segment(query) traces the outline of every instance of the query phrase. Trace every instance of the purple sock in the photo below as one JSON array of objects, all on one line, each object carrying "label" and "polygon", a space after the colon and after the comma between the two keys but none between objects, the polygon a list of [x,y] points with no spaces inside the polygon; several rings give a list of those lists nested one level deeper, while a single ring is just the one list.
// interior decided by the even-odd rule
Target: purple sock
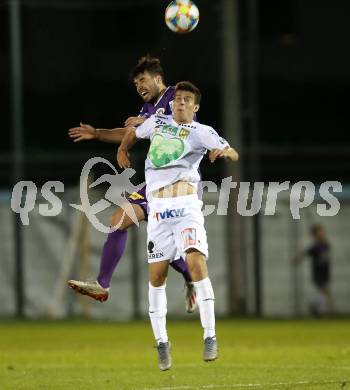
[{"label": "purple sock", "polygon": [[102,253],[101,257],[99,274],[97,280],[103,288],[108,288],[114,271],[125,250],[127,239],[127,230],[117,230],[108,234],[107,240],[105,242]]},{"label": "purple sock", "polygon": [[183,258],[181,256],[180,258],[170,263],[170,264],[177,272],[181,273],[184,278],[186,282],[192,282],[192,280],[188,269],[187,264]]}]

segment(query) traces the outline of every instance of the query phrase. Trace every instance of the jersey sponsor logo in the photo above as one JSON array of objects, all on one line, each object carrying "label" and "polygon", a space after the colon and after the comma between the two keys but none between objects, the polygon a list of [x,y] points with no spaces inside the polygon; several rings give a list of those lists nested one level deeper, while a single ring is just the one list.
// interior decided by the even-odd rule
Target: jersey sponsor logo
[{"label": "jersey sponsor logo", "polygon": [[143,196],[140,194],[136,192],[132,192],[134,193],[130,194],[128,198],[132,200],[141,200],[145,199],[144,196]]},{"label": "jersey sponsor logo", "polygon": [[190,132],[189,130],[181,128],[180,132],[179,133],[179,139],[180,137],[183,141],[184,140],[189,136]]},{"label": "jersey sponsor logo", "polygon": [[185,208],[180,208],[182,209],[166,209],[165,211],[159,212],[155,212],[153,217],[157,219],[157,221],[166,219],[171,218],[177,218],[182,217],[184,216]]},{"label": "jersey sponsor logo", "polygon": [[160,131],[163,133],[173,135],[175,136],[177,133],[179,129],[177,127],[169,125],[165,124],[167,125],[163,125]]},{"label": "jersey sponsor logo", "polygon": [[184,247],[192,246],[197,244],[196,233],[196,229],[194,228],[187,228],[183,230],[182,229],[181,233],[184,244]]},{"label": "jersey sponsor logo", "polygon": [[154,135],[152,139],[148,155],[148,157],[154,166],[154,167],[159,168],[164,166],[180,158],[184,151],[185,147],[183,140],[179,138],[174,137],[174,138],[167,139],[157,132]]},{"label": "jersey sponsor logo", "polygon": [[[157,120],[156,118],[155,123],[158,125],[166,125],[166,122],[165,122],[159,118],[157,116]],[[159,126],[158,126],[156,127],[161,127]]]},{"label": "jersey sponsor logo", "polygon": [[[169,134],[174,136],[178,134],[178,136],[182,139],[186,139],[190,133],[190,131],[182,127],[180,128],[167,124],[158,118],[155,122],[157,124],[156,129],[156,131],[166,134]],[[194,128],[196,127],[190,126],[188,127],[190,128]],[[183,126],[187,126],[185,125],[180,125]]]}]

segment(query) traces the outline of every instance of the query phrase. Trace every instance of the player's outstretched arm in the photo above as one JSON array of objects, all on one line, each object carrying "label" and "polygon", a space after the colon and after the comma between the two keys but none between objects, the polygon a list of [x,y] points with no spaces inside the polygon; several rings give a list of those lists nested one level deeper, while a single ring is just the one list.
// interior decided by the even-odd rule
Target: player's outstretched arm
[{"label": "player's outstretched arm", "polygon": [[136,143],[137,139],[135,130],[132,126],[131,128],[127,128],[125,135],[118,149],[117,157],[117,161],[120,168],[125,168],[123,169],[129,168],[131,164],[130,162],[128,150]]},{"label": "player's outstretched arm", "polygon": [[140,125],[145,122],[146,118],[138,116],[136,117],[131,117],[127,118],[124,124],[125,127],[136,127]]},{"label": "player's outstretched arm", "polygon": [[126,132],[126,128],[104,129],[97,129],[90,125],[86,124],[80,123],[80,126],[69,129],[68,133],[70,138],[72,138],[74,142],[78,142],[84,140],[90,140],[95,139],[104,142],[115,143],[120,144]]},{"label": "player's outstretched arm", "polygon": [[223,149],[212,149],[209,154],[209,158],[212,163],[218,158],[226,158],[234,162],[238,161],[239,157],[239,156],[238,152],[234,149],[230,147],[227,147]]},{"label": "player's outstretched arm", "polygon": [[298,265],[305,259],[308,254],[308,250],[304,250],[294,256],[292,259],[292,263],[296,265]]}]

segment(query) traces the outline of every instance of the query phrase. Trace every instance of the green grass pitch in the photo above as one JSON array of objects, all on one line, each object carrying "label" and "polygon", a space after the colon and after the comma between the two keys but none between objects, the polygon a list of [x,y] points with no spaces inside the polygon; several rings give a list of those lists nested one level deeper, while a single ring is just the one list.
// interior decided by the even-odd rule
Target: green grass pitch
[{"label": "green grass pitch", "polygon": [[345,319],[299,320],[295,321],[234,319],[217,321],[217,330],[220,357],[216,362],[205,363],[201,360],[202,350],[202,333],[199,320],[169,320],[167,324],[172,344],[173,367],[170,371],[162,372],[157,367],[156,350],[152,348],[153,342],[150,325],[147,321],[124,323],[79,321],[47,322],[41,321],[35,322],[1,321],[0,326],[0,390],[76,389],[89,390],[103,389],[138,390],[254,389],[313,390],[350,389],[350,321]]}]

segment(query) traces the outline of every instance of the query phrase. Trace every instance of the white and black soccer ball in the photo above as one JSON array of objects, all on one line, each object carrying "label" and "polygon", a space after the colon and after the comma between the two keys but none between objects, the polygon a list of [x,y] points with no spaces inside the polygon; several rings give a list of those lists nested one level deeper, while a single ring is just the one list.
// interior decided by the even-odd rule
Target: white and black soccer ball
[{"label": "white and black soccer ball", "polygon": [[176,33],[188,33],[194,30],[198,24],[199,20],[199,11],[197,6],[190,0],[175,0],[170,2],[165,11],[165,20],[166,24],[170,30]]}]

